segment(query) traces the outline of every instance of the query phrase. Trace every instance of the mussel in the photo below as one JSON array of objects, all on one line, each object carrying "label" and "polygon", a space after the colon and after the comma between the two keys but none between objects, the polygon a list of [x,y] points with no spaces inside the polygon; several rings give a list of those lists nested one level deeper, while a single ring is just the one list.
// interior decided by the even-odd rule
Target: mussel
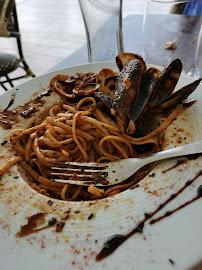
[{"label": "mussel", "polygon": [[152,108],[152,111],[158,113],[163,112],[161,111],[170,109],[178,104],[182,103],[197,87],[200,83],[202,79],[199,79],[190,84],[183,87],[177,91],[173,93],[165,99],[163,100],[158,104]]},{"label": "mussel", "polygon": [[[141,56],[133,53],[121,53],[116,58],[116,64],[120,71],[119,74],[108,68],[102,69],[98,74],[94,73],[78,73],[73,76],[62,75],[58,75],[51,79],[50,84],[50,88],[58,94],[65,100],[79,98],[88,95],[93,95],[99,103],[99,101],[106,106],[106,110],[115,121],[123,134],[129,132],[129,123],[131,120],[135,124],[136,130],[133,136],[144,136],[153,129],[147,124],[152,122],[154,127],[157,125],[156,114],[172,108],[183,102],[197,87],[201,81],[200,79],[186,86],[175,92],[174,91],[182,71],[182,64],[180,60],[176,59],[169,64],[163,71],[153,67],[147,69],[146,64]],[[152,120],[147,121],[149,116]]]},{"label": "mussel", "polygon": [[146,72],[147,66],[146,68],[146,64],[141,55],[136,54],[132,53],[122,53],[118,55],[115,60],[116,60],[117,67],[118,67],[120,71],[122,70],[124,66],[130,62],[131,60],[138,59],[142,64],[142,72]]},{"label": "mussel", "polygon": [[[108,108],[112,108],[112,115],[115,116],[116,121],[120,129],[124,133],[130,130],[128,124],[131,119],[135,124],[138,132],[136,132],[135,136],[143,136],[152,130],[147,124],[147,119],[152,116],[153,121],[155,128],[157,122],[155,114],[172,108],[183,102],[197,87],[202,79],[200,79],[186,86],[175,92],[174,91],[182,71],[182,64],[180,60],[176,59],[169,64],[163,71],[153,67],[147,69],[146,65],[143,59],[140,55],[129,53],[122,53],[116,57],[116,63],[120,71],[120,75],[117,78],[116,90],[109,96],[109,93],[99,92],[95,92],[96,96],[106,104]],[[134,100],[132,97],[127,91],[130,85],[131,81],[135,82],[135,87],[133,87]],[[134,72],[135,71],[131,68],[134,61],[138,61],[138,71]],[[110,76],[108,76],[107,80],[110,80]],[[103,86],[106,83],[102,81]],[[128,80],[129,76],[131,80]]]},{"label": "mussel", "polygon": [[136,101],[138,94],[141,80],[142,72],[142,65],[140,60],[138,59],[133,59],[135,60],[131,60],[128,64],[126,64],[120,73],[120,75],[118,79],[117,89],[115,93],[115,96],[112,108],[116,111],[115,118],[118,126],[121,131],[121,132],[125,133],[131,117],[132,109],[131,111],[132,105],[136,103]]}]

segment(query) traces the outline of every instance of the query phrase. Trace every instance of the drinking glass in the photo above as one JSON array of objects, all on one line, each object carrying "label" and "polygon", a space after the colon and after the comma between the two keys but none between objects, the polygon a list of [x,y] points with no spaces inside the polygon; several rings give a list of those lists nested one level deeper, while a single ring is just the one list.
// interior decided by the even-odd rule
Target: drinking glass
[{"label": "drinking glass", "polygon": [[89,62],[114,61],[116,55],[123,52],[122,27],[122,0],[79,0],[79,3],[82,14],[85,27],[87,40],[88,56]]},{"label": "drinking glass", "polygon": [[167,66],[173,60],[177,58],[181,60],[183,65],[183,73],[196,79],[202,75],[202,59],[201,55],[202,43],[202,32],[201,28],[202,20],[202,5],[200,0],[183,0],[179,1],[175,0],[148,0],[144,16],[143,31],[143,55],[144,59],[147,63],[162,66]]}]

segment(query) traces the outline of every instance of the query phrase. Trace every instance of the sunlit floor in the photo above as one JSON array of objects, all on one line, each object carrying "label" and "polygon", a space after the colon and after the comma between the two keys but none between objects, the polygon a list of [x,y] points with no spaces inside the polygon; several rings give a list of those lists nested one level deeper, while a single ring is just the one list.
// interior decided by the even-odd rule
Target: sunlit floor
[{"label": "sunlit floor", "polygon": [[[59,1],[51,0],[16,0],[19,24],[22,38],[23,51],[26,60],[32,70],[37,76],[46,73],[54,66],[80,48],[86,43],[86,38],[85,31],[79,5],[77,0],[57,0]],[[123,17],[124,17],[130,14],[144,13],[146,0],[123,0]],[[0,38],[0,51],[15,54],[16,52],[16,43],[15,39]],[[14,85],[17,85],[23,81],[16,81]],[[4,93],[0,86],[0,94]]]}]

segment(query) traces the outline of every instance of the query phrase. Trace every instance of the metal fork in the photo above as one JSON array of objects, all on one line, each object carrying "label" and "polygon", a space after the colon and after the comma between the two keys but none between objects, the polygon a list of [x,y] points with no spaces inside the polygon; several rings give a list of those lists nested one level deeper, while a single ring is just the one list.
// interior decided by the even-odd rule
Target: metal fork
[{"label": "metal fork", "polygon": [[[134,174],[138,170],[142,167],[150,163],[157,161],[174,157],[177,157],[191,154],[202,153],[202,140],[196,142],[178,147],[170,149],[147,156],[139,158],[133,158],[125,159],[113,162],[105,163],[92,163],[88,162],[84,163],[70,162],[56,162],[54,167],[52,167],[51,175],[55,178],[51,180],[58,182],[79,185],[88,186],[92,184],[96,186],[107,186],[121,183],[122,182]],[[64,179],[58,179],[57,176],[60,176],[64,178],[73,178],[73,180]]]}]

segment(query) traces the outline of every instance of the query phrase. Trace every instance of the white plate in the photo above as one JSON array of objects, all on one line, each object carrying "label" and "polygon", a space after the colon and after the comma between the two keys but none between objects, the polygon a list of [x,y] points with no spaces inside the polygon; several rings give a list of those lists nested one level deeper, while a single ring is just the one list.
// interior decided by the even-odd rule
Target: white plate
[{"label": "white plate", "polygon": [[[202,224],[201,205],[200,199],[154,225],[145,224],[143,234],[135,234],[123,244],[111,255],[99,263],[95,261],[96,254],[100,251],[103,244],[109,237],[115,234],[127,233],[144,217],[144,213],[153,210],[167,198],[185,184],[187,180],[192,179],[202,166],[202,161],[200,157],[163,174],[162,170],[171,166],[176,163],[176,159],[162,162],[154,169],[155,177],[145,177],[138,188],[128,190],[113,197],[93,202],[65,202],[51,199],[53,203],[51,207],[47,202],[49,198],[39,194],[28,185],[26,176],[22,174],[19,166],[15,166],[1,178],[0,187],[0,270],[21,269],[28,269],[32,270],[39,269],[57,270],[68,269],[155,269],[187,269],[200,261],[202,248],[201,233]],[[201,105],[202,99],[202,87],[201,84],[191,96],[199,101],[182,113],[166,131],[166,148],[178,145],[180,139],[182,144],[202,139],[200,126],[202,117]],[[115,63],[96,63],[68,68],[50,73],[36,78],[17,87],[17,92],[15,102],[11,108],[23,103],[33,97],[35,92],[43,92],[47,87],[51,78],[57,74],[73,74],[84,71],[92,71],[97,72],[105,66],[117,70]],[[14,235],[19,231],[22,225],[27,224],[27,218],[39,212],[47,212],[47,222],[51,217],[55,217],[59,220],[66,215],[66,210],[70,210],[70,218],[66,220],[65,227],[61,233],[55,233],[55,226],[22,238],[18,238]],[[162,214],[166,211],[171,210],[195,196],[197,187],[202,184],[202,177],[199,177],[196,181],[174,200],[163,209],[158,215]],[[11,94],[16,88],[0,96],[0,110],[6,107],[11,98]],[[12,155],[8,143],[0,147],[0,153],[5,153],[5,158],[0,160],[0,165],[4,163],[7,157]],[[193,80],[182,75],[176,89],[189,83]],[[0,129],[0,142],[6,140],[10,132]],[[57,98],[54,94],[50,97],[45,97],[48,101],[45,106],[49,106],[55,102]],[[33,119],[22,121],[17,125],[27,127]],[[94,212],[94,218],[88,221],[88,215]],[[169,257],[174,261],[174,266],[169,261]],[[15,175],[21,176],[16,180]]]}]

